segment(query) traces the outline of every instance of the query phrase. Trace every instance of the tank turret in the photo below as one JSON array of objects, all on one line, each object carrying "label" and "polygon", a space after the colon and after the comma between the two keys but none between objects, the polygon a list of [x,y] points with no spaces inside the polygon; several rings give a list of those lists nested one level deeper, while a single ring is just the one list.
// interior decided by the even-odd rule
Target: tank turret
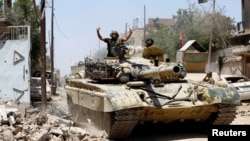
[{"label": "tank turret", "polygon": [[89,57],[85,58],[85,75],[86,77],[94,80],[101,81],[117,82],[126,83],[132,81],[145,81],[155,79],[159,79],[163,82],[174,81],[178,81],[182,79],[186,76],[186,71],[184,67],[181,63],[167,62],[160,62],[157,60],[153,60],[142,58],[142,55],[137,55],[142,53],[142,49],[138,48],[128,48],[124,49],[120,48],[115,48],[117,56],[115,57],[110,57],[104,58],[104,62],[99,62],[99,61]]}]

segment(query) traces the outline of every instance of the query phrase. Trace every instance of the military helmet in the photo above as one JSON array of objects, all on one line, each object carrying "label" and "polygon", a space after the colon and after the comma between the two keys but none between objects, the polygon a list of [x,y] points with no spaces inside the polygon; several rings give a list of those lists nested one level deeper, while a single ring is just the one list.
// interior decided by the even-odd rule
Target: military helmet
[{"label": "military helmet", "polygon": [[212,75],[212,73],[213,72],[209,71],[208,70],[207,75]]},{"label": "military helmet", "polygon": [[116,34],[118,39],[119,35],[120,34],[116,31],[111,31],[110,36],[111,38],[113,34]]},{"label": "military helmet", "polygon": [[147,38],[145,41],[146,45],[147,43],[147,42],[151,40],[152,44],[154,44],[154,40],[151,38]]}]

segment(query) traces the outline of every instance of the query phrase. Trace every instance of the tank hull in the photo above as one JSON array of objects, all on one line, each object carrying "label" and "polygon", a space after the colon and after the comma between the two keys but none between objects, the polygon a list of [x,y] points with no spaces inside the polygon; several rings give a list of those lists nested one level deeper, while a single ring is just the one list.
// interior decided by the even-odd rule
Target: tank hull
[{"label": "tank hull", "polygon": [[[68,79],[66,82],[65,89],[67,94],[69,109],[72,114],[74,121],[78,124],[91,124],[100,130],[103,130],[107,136],[107,138],[114,139],[124,138],[130,135],[134,127],[138,124],[142,124],[146,122],[153,122],[155,123],[160,122],[169,123],[177,121],[193,120],[199,122],[208,122],[208,124],[229,124],[234,120],[236,113],[236,107],[240,102],[238,93],[232,88],[221,88],[209,85],[202,85],[191,82],[187,82],[166,84],[162,86],[153,86],[149,84],[142,87],[128,87],[124,84],[97,84],[90,81],[92,80],[82,79]],[[187,93],[191,87],[193,92],[190,94]]]}]

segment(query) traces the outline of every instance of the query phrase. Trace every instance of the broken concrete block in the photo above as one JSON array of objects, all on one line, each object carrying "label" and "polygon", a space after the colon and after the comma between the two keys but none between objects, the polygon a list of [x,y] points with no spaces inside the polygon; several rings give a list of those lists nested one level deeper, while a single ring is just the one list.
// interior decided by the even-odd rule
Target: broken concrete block
[{"label": "broken concrete block", "polygon": [[58,137],[54,135],[51,137],[51,141],[64,141],[63,137],[61,136]]},{"label": "broken concrete block", "polygon": [[70,127],[69,130],[70,133],[75,134],[88,134],[85,130],[79,127]]},{"label": "broken concrete block", "polygon": [[77,136],[71,135],[70,135],[69,139],[68,137],[69,141],[80,141],[80,140]]},{"label": "broken concrete block", "polygon": [[60,118],[59,117],[48,114],[47,115],[49,119],[54,119],[55,120],[60,124],[65,124],[67,126],[72,126],[73,125],[73,121],[68,120]]},{"label": "broken concrete block", "polygon": [[83,133],[81,134],[79,134],[78,137],[81,141],[83,139],[87,136],[89,135],[85,133],[86,134]]},{"label": "broken concrete block", "polygon": [[22,130],[25,134],[29,134],[30,132],[30,127],[28,126],[23,126],[23,130]]},{"label": "broken concrete block", "polygon": [[63,128],[67,126],[64,124],[60,124],[60,128],[62,129]]},{"label": "broken concrete block", "polygon": [[12,126],[16,124],[16,120],[15,120],[14,116],[10,115],[8,118],[8,119],[10,126]]},{"label": "broken concrete block", "polygon": [[25,111],[25,116],[23,117],[27,118],[32,117],[35,113],[35,115],[39,113],[40,111],[36,108],[26,108]]},{"label": "broken concrete block", "polygon": [[4,124],[8,123],[8,120],[6,110],[5,105],[0,105],[0,122]]},{"label": "broken concrete block", "polygon": [[[19,111],[14,112],[15,117],[21,117],[22,116],[22,113]],[[24,114],[24,113],[23,114]]]},{"label": "broken concrete block", "polygon": [[10,127],[12,131],[13,134],[15,135],[19,133],[20,132],[22,132],[23,127],[20,125],[14,127],[12,126]]},{"label": "broken concrete block", "polygon": [[41,131],[36,131],[28,135],[27,138],[29,141],[48,141],[50,138],[49,134],[47,130],[39,130]]},{"label": "broken concrete block", "polygon": [[8,107],[8,105],[5,105],[5,107],[7,115],[11,114],[15,114],[13,113],[18,112],[18,109],[14,107]]},{"label": "broken concrete block", "polygon": [[80,140],[84,141],[90,141],[91,140],[89,136],[86,136],[82,139]]},{"label": "broken concrete block", "polygon": [[0,131],[0,141],[3,141],[4,138],[2,133]]},{"label": "broken concrete block", "polygon": [[63,131],[57,128],[54,128],[50,130],[50,134],[57,135],[57,136],[62,135],[63,135]]},{"label": "broken concrete block", "polygon": [[20,140],[27,140],[26,137],[28,135],[22,132],[19,132],[18,134],[13,137],[19,141]]},{"label": "broken concrete block", "polygon": [[51,128],[52,128],[50,124],[46,123],[42,125],[42,129],[43,128],[49,131]]},{"label": "broken concrete block", "polygon": [[15,120],[16,120],[16,124],[21,124],[23,120],[21,117],[16,117]]},{"label": "broken concrete block", "polygon": [[34,124],[28,125],[26,126],[29,126],[30,129],[35,129],[35,130],[39,128],[39,125]]},{"label": "broken concrete block", "polygon": [[58,120],[52,117],[48,117],[48,121],[47,122],[48,124],[53,126],[57,124],[58,124],[57,121]]},{"label": "broken concrete block", "polygon": [[14,139],[12,132],[10,130],[6,130],[2,132],[3,138],[4,141],[13,141]]},{"label": "broken concrete block", "polygon": [[48,118],[47,119],[47,114],[45,113],[40,112],[42,113],[37,114],[35,121],[35,124],[40,125],[44,125],[42,124],[46,123]]}]

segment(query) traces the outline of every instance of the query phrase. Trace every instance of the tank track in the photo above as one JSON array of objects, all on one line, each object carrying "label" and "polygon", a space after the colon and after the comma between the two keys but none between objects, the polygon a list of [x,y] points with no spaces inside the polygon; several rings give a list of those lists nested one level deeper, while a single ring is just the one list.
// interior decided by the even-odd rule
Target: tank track
[{"label": "tank track", "polygon": [[236,105],[232,105],[220,104],[219,107],[218,114],[217,112],[217,117],[215,119],[212,124],[215,125],[229,125],[236,117]]},{"label": "tank track", "polygon": [[126,110],[118,111],[114,113],[114,121],[111,127],[108,137],[110,139],[119,139],[128,137],[136,125],[138,121],[137,120],[137,116],[138,110],[136,109],[132,109],[134,110]]}]

